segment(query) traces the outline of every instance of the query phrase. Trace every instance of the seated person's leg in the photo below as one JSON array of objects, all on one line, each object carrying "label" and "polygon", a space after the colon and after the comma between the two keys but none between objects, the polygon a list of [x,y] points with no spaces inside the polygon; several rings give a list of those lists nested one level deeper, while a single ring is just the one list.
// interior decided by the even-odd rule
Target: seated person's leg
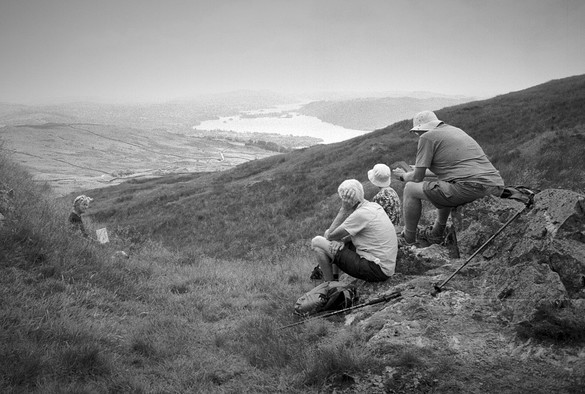
[{"label": "seated person's leg", "polygon": [[422,200],[426,200],[427,198],[424,191],[423,186],[426,182],[414,183],[416,182],[408,182],[405,186],[403,196],[403,200],[404,230],[404,238],[411,243],[416,241],[416,232],[419,220],[420,220],[422,209]]},{"label": "seated person's leg", "polygon": [[348,248],[344,248],[335,255],[333,259],[333,263],[350,276],[370,282],[386,281],[389,278],[386,276],[378,265],[361,257],[354,251]]},{"label": "seated person's leg", "polygon": [[323,277],[325,281],[333,281],[333,270],[332,263],[333,257],[330,252],[330,242],[325,238],[321,236],[317,236],[312,239],[311,245],[311,249],[315,251],[316,257],[317,262],[323,272]]}]

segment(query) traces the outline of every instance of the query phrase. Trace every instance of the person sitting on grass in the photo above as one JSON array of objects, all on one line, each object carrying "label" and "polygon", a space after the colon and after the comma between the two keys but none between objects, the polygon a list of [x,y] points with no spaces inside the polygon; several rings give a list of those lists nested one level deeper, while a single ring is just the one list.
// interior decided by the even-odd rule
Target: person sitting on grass
[{"label": "person sitting on grass", "polygon": [[384,210],[395,227],[399,224],[401,211],[401,204],[399,196],[394,189],[390,187],[391,179],[391,170],[386,164],[376,164],[372,169],[368,171],[368,177],[371,183],[379,188],[378,192],[372,199],[372,201],[379,204]]},{"label": "person sitting on grass", "polygon": [[[500,196],[503,192],[504,182],[499,173],[489,160],[479,144],[463,130],[444,123],[431,111],[421,111],[413,117],[413,127],[410,131],[418,135],[418,147],[414,171],[407,172],[399,168],[392,173],[395,178],[405,183],[403,198],[404,230],[398,237],[400,245],[416,245],[417,238],[425,240],[430,244],[441,243],[444,238],[447,221],[453,208],[488,195]],[[432,227],[419,230],[418,225],[421,216],[423,199],[429,201],[438,209],[438,215]],[[425,176],[435,174],[438,179],[424,181]]]},{"label": "person sitting on grass", "polygon": [[68,220],[71,226],[75,231],[79,231],[86,239],[89,235],[87,232],[83,223],[81,215],[89,208],[89,204],[93,199],[84,195],[81,195],[76,197],[73,203],[73,207]]},{"label": "person sitting on grass", "polygon": [[341,199],[341,207],[330,227],[323,236],[317,236],[312,239],[311,246],[315,253],[317,261],[323,273],[323,280],[328,281],[337,280],[334,276],[334,265],[350,276],[370,282],[377,282],[384,281],[394,274],[398,247],[395,229],[392,223],[380,205],[364,199],[364,192],[362,184],[353,178],[341,183],[338,188],[338,193]]}]

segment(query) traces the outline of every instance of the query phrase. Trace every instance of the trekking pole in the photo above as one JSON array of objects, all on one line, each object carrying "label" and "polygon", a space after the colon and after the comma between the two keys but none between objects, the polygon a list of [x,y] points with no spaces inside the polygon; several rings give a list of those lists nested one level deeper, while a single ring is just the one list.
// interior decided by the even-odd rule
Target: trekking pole
[{"label": "trekking pole", "polygon": [[385,302],[401,297],[401,292],[396,291],[376,299],[370,301],[366,303],[360,304],[336,311],[331,312],[316,316],[278,328],[278,330],[284,329],[303,324],[316,319],[328,317],[344,313],[353,310],[361,308],[383,302]]},{"label": "trekking pole", "polygon": [[530,207],[530,204],[526,204],[524,208],[518,212],[510,219],[495,233],[469,257],[465,263],[463,264],[445,280],[439,285],[434,284],[431,293],[432,296],[436,296],[440,292],[447,282],[448,282],[459,272],[479,253],[499,234],[511,223],[519,216]]}]

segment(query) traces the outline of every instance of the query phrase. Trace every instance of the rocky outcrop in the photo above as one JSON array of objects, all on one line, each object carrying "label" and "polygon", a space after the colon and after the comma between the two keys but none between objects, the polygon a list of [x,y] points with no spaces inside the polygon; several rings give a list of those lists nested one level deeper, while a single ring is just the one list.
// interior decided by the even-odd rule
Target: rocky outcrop
[{"label": "rocky outcrop", "polygon": [[[568,190],[549,189],[535,195],[534,206],[522,213],[501,232],[477,258],[481,261],[481,295],[501,305],[503,313],[511,322],[530,320],[537,309],[545,305],[561,307],[570,305],[573,300],[585,299],[585,196]],[[525,206],[521,203],[489,197],[459,208],[454,217],[459,249],[464,257],[471,254],[501,228],[503,224]],[[581,301],[574,305],[584,305]]]},{"label": "rocky outcrop", "polygon": [[[452,335],[454,345],[470,340],[469,346],[475,346],[476,332],[489,332],[485,325],[495,328],[537,324],[544,310],[567,316],[585,316],[585,196],[571,191],[550,189],[537,193],[532,206],[528,207],[517,201],[488,197],[458,208],[453,220],[460,257],[451,257],[450,248],[443,245],[400,248],[395,275],[385,282],[372,283],[356,280],[361,303],[365,303],[391,292],[401,292],[401,298],[354,312],[347,318],[346,323],[360,326],[371,336],[370,345],[376,348],[386,343],[423,346],[435,335]],[[503,230],[478,254],[470,257],[499,230]],[[435,209],[426,211],[424,219],[427,223],[432,222]],[[434,286],[443,284],[449,278],[448,283],[437,293]],[[501,337],[490,339],[496,342],[506,343]],[[467,330],[469,335],[453,335],[453,331],[462,334]],[[356,279],[343,275],[344,280],[351,281]],[[451,275],[464,266],[455,276]]]}]

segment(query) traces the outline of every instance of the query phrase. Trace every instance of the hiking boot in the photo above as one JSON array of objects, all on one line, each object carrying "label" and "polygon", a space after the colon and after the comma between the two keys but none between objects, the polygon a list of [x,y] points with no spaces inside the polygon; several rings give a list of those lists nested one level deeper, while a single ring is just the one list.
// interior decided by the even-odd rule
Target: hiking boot
[{"label": "hiking boot", "polygon": [[310,278],[312,280],[322,280],[323,278],[323,273],[319,265],[317,265],[313,270],[311,273]]},{"label": "hiking boot", "polygon": [[435,235],[432,230],[432,226],[425,229],[418,229],[417,232],[417,239],[422,240],[429,244],[429,245],[434,244],[442,244],[444,241],[445,235]]},{"label": "hiking boot", "polygon": [[404,236],[404,233],[400,233],[398,234],[397,235],[397,239],[398,245],[399,247],[416,246],[416,241],[412,242],[408,242]]}]

